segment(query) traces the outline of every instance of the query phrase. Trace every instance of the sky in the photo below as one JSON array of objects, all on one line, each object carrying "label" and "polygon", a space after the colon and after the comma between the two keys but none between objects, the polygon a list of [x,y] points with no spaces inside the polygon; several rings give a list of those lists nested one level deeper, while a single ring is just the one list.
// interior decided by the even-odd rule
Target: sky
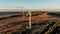
[{"label": "sky", "polygon": [[0,9],[19,9],[20,7],[20,0],[0,0]]},{"label": "sky", "polygon": [[60,0],[0,0],[0,9],[22,9],[20,8],[29,9],[60,9]]}]

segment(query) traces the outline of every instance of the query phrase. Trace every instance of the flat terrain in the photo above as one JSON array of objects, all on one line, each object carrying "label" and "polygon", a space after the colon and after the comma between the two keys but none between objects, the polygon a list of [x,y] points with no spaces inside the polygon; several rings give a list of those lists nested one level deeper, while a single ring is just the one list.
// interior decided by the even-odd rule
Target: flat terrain
[{"label": "flat terrain", "polygon": [[24,12],[24,15],[23,12],[0,12],[0,34],[60,34],[60,12],[39,12],[35,11],[34,13],[32,10],[31,14],[32,28],[30,29],[25,28],[28,26],[29,22],[29,13],[28,12]]}]

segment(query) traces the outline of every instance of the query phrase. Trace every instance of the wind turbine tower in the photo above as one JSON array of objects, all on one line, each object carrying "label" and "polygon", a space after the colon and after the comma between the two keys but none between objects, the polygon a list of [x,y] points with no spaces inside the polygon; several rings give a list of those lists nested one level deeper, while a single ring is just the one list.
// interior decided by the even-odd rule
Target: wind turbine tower
[{"label": "wind turbine tower", "polygon": [[31,21],[31,11],[28,11],[29,15],[29,29],[31,29],[31,24],[32,26]]}]

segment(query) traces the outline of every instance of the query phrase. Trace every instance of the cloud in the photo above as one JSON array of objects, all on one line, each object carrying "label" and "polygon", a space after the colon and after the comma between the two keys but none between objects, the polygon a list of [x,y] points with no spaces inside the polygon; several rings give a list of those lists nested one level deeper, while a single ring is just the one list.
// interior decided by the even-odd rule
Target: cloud
[{"label": "cloud", "polygon": [[0,6],[0,9],[22,9],[24,7],[16,6]]},{"label": "cloud", "polygon": [[60,9],[60,5],[48,5],[46,6],[0,6],[0,9]]},{"label": "cloud", "polygon": [[46,6],[24,6],[25,9],[60,9],[60,5],[48,5]]}]

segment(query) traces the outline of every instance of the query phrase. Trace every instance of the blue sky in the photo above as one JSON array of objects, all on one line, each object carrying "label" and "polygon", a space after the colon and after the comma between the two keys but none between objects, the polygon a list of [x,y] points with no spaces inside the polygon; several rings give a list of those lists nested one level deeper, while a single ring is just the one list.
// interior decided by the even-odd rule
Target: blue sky
[{"label": "blue sky", "polygon": [[60,0],[0,0],[0,8],[18,8],[21,7],[19,8],[23,7],[27,9],[60,9]]}]

